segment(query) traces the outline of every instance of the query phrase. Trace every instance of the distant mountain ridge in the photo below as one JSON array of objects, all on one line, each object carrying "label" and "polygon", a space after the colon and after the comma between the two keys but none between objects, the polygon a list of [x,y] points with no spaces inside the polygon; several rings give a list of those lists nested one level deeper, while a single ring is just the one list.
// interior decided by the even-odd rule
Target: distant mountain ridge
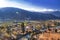
[{"label": "distant mountain ridge", "polygon": [[[32,12],[21,9],[17,8],[9,7],[4,7],[6,8],[1,8],[0,11],[0,19],[5,19],[18,20],[45,20],[56,19],[60,19],[60,15],[59,17],[60,13],[60,12],[54,12],[46,14],[39,12]],[[58,14],[57,15],[57,13],[58,13]]]}]

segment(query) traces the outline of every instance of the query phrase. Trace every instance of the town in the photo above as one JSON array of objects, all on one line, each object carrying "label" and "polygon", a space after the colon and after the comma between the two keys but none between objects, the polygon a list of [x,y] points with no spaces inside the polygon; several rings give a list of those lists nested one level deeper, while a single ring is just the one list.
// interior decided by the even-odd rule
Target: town
[{"label": "town", "polygon": [[20,22],[22,21],[16,22],[18,21],[10,22],[12,21],[0,23],[0,40],[60,40],[60,20],[48,20],[46,21],[24,21]]}]

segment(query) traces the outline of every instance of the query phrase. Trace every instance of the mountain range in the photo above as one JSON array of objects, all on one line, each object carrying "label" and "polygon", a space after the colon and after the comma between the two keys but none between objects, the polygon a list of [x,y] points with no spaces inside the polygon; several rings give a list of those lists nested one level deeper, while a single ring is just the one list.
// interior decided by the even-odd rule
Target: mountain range
[{"label": "mountain range", "polygon": [[12,7],[7,7],[3,8],[0,8],[0,20],[48,20],[53,19],[51,20],[60,19],[60,11],[47,12],[44,13],[40,12],[32,12],[21,9]]}]

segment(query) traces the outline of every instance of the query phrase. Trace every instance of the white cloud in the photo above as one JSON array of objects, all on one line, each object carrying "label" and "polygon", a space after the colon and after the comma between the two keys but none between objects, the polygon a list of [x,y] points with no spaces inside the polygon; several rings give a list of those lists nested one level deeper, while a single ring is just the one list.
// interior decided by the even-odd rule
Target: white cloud
[{"label": "white cloud", "polygon": [[36,6],[29,5],[22,3],[13,2],[4,0],[0,0],[0,8],[7,7],[14,7],[19,8],[30,11],[40,12],[51,11],[58,11],[55,9],[51,9],[43,8],[39,7],[41,8],[38,7],[34,7]]}]

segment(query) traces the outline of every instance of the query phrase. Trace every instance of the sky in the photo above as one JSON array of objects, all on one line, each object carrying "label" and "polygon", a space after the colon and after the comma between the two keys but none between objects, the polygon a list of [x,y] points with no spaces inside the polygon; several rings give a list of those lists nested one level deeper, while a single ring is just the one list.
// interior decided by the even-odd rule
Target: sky
[{"label": "sky", "polygon": [[0,0],[0,8],[7,7],[14,7],[26,10],[31,11],[39,12],[50,11],[55,11],[59,10],[60,12],[60,0]]}]

